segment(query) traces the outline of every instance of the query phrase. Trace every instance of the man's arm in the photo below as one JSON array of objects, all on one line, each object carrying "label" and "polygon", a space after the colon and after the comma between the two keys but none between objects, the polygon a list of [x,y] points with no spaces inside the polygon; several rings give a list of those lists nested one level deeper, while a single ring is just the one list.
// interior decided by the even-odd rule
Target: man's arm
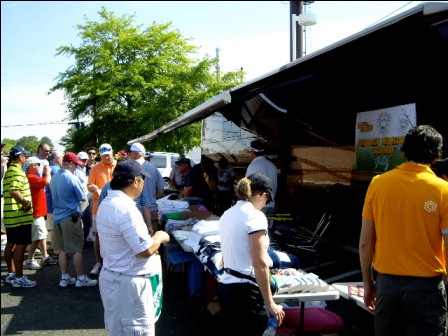
[{"label": "man's arm", "polygon": [[10,194],[16,201],[18,203],[22,205],[23,209],[26,213],[28,211],[32,208],[32,204],[22,196],[21,192],[17,190],[10,190]]},{"label": "man's arm", "polygon": [[152,226],[152,220],[151,209],[149,205],[143,205],[142,208],[143,212],[143,216],[150,235],[153,236],[154,232]]},{"label": "man's arm", "polygon": [[[444,248],[445,256],[445,268],[448,272],[448,233],[443,233],[444,243],[444,244],[445,250]],[[448,276],[446,273],[444,276],[444,280],[445,284],[448,284]]]},{"label": "man's arm", "polygon": [[149,258],[152,255],[157,252],[160,247],[162,243],[166,243],[169,242],[170,238],[168,234],[164,231],[157,231],[152,238],[153,240],[153,244],[147,249],[137,254],[141,257],[145,258]]},{"label": "man's arm", "polygon": [[46,165],[43,169],[42,178],[44,178],[46,181],[46,186],[48,187],[50,186],[51,178],[51,171],[50,167]]},{"label": "man's arm", "polygon": [[364,302],[366,306],[370,311],[374,311],[375,307],[376,297],[372,268],[374,253],[376,236],[374,222],[363,217],[362,220],[362,225],[359,243],[360,262],[364,286],[365,287],[364,296]]}]

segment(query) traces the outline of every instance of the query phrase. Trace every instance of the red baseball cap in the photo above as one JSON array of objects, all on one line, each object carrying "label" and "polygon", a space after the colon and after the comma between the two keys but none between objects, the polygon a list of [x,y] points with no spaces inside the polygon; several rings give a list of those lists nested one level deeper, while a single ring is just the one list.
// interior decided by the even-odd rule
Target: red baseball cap
[{"label": "red baseball cap", "polygon": [[75,153],[71,152],[67,152],[63,157],[63,162],[72,162],[77,164],[78,165],[82,165],[85,164],[81,161],[80,160]]}]

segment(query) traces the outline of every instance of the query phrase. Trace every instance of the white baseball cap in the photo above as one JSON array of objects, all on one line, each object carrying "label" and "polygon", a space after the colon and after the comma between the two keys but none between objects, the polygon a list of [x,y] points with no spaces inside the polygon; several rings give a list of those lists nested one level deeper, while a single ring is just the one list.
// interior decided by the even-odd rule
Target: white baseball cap
[{"label": "white baseball cap", "polygon": [[106,144],[102,144],[99,148],[99,151],[101,156],[104,155],[109,154],[111,155],[113,151],[112,148],[113,147],[109,144],[105,143]]},{"label": "white baseball cap", "polygon": [[130,147],[129,151],[132,152],[138,152],[145,153],[145,147],[140,143],[133,143]]},{"label": "white baseball cap", "polygon": [[41,160],[38,158],[34,156],[31,156],[27,158],[25,163],[28,167],[34,164],[39,164],[39,165],[41,164]]},{"label": "white baseball cap", "polygon": [[82,151],[78,153],[77,156],[80,160],[88,160],[89,158],[87,153],[83,151]]}]

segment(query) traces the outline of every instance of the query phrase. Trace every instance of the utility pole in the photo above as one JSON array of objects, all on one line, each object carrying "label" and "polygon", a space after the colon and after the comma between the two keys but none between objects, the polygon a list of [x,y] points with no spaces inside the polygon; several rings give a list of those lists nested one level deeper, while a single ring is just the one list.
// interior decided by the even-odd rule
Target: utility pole
[{"label": "utility pole", "polygon": [[298,15],[302,14],[303,10],[303,1],[290,1],[290,57],[290,61],[294,61],[298,58],[302,57],[303,53],[302,40],[303,39],[302,28],[298,23],[296,19],[294,19],[294,15],[298,16]]}]

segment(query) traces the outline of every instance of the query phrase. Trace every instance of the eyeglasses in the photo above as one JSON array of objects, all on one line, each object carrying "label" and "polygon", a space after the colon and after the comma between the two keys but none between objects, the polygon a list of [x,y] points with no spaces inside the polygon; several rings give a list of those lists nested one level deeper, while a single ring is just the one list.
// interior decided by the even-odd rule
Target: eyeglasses
[{"label": "eyeglasses", "polygon": [[50,153],[52,151],[50,150],[43,150],[47,153]]},{"label": "eyeglasses", "polygon": [[88,152],[89,155],[96,155],[96,152]]}]

